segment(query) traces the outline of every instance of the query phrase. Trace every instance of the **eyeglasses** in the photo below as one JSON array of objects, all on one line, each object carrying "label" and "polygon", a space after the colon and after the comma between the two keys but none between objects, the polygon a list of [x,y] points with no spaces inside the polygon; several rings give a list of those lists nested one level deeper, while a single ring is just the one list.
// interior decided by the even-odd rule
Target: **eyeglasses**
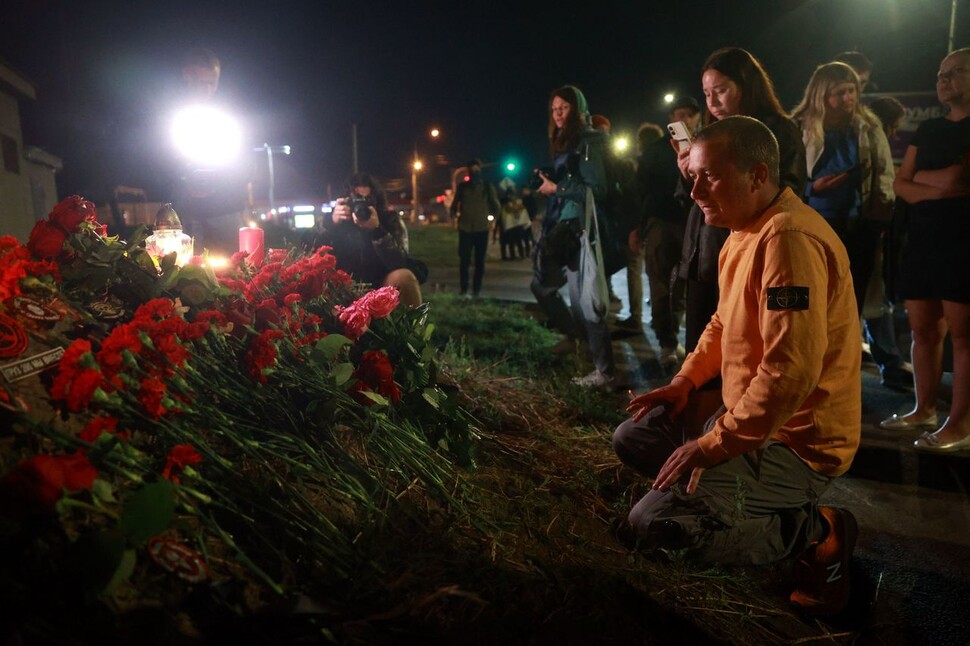
[{"label": "eyeglasses", "polygon": [[948,81],[957,76],[961,75],[966,73],[970,68],[962,67],[958,67],[946,72],[941,72],[937,74],[937,80],[938,82],[946,80]]}]

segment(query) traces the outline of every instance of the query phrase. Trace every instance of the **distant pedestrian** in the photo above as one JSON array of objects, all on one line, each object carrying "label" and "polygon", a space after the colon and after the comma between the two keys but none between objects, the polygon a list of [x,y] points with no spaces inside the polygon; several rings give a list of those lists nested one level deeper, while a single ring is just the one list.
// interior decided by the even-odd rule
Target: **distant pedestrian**
[{"label": "distant pedestrian", "polygon": [[481,177],[481,160],[473,159],[467,163],[468,179],[459,185],[450,208],[450,215],[458,220],[459,242],[458,251],[460,266],[460,296],[467,296],[469,285],[469,267],[474,253],[474,274],[472,282],[472,296],[476,297],[480,295],[484,273],[490,223],[489,216],[498,217],[500,206],[495,188]]},{"label": "distant pedestrian", "polygon": [[528,213],[524,207],[521,200],[510,191],[506,196],[501,208],[498,220],[501,230],[500,240],[502,260],[509,260],[522,259],[526,257],[525,242],[523,238],[527,227],[530,223]]}]

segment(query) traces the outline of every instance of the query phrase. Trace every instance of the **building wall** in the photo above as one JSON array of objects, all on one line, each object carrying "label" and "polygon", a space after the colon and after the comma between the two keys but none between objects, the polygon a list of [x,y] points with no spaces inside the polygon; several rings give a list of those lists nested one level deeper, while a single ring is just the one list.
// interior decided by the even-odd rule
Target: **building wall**
[{"label": "building wall", "polygon": [[4,87],[0,86],[0,139],[3,143],[3,154],[0,158],[0,235],[13,235],[22,241],[26,241],[35,221],[30,179],[30,163],[24,157],[20,113],[17,98]]}]

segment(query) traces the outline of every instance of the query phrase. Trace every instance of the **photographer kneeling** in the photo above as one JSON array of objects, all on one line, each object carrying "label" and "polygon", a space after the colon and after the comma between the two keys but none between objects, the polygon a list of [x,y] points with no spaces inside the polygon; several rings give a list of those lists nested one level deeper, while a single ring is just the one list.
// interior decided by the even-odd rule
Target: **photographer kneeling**
[{"label": "photographer kneeling", "polygon": [[374,179],[365,173],[352,175],[348,183],[350,191],[348,197],[338,199],[331,216],[332,222],[325,222],[323,230],[313,237],[313,250],[322,245],[330,246],[337,261],[337,267],[351,275],[355,281],[368,284],[374,288],[391,285],[399,290],[401,303],[410,307],[418,306],[422,301],[419,279],[415,272],[426,274],[424,264],[409,258],[406,228],[398,214],[388,209],[383,192]]}]

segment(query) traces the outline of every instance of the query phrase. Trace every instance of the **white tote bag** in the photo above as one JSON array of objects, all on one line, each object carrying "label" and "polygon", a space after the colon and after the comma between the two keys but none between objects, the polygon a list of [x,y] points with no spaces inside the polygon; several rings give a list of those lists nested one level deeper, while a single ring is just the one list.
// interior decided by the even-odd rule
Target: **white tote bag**
[{"label": "white tote bag", "polygon": [[609,308],[608,290],[601,249],[596,208],[591,189],[587,188],[586,195],[585,226],[580,241],[579,281],[580,293],[580,303],[584,317],[590,322],[599,322],[607,315]]}]

